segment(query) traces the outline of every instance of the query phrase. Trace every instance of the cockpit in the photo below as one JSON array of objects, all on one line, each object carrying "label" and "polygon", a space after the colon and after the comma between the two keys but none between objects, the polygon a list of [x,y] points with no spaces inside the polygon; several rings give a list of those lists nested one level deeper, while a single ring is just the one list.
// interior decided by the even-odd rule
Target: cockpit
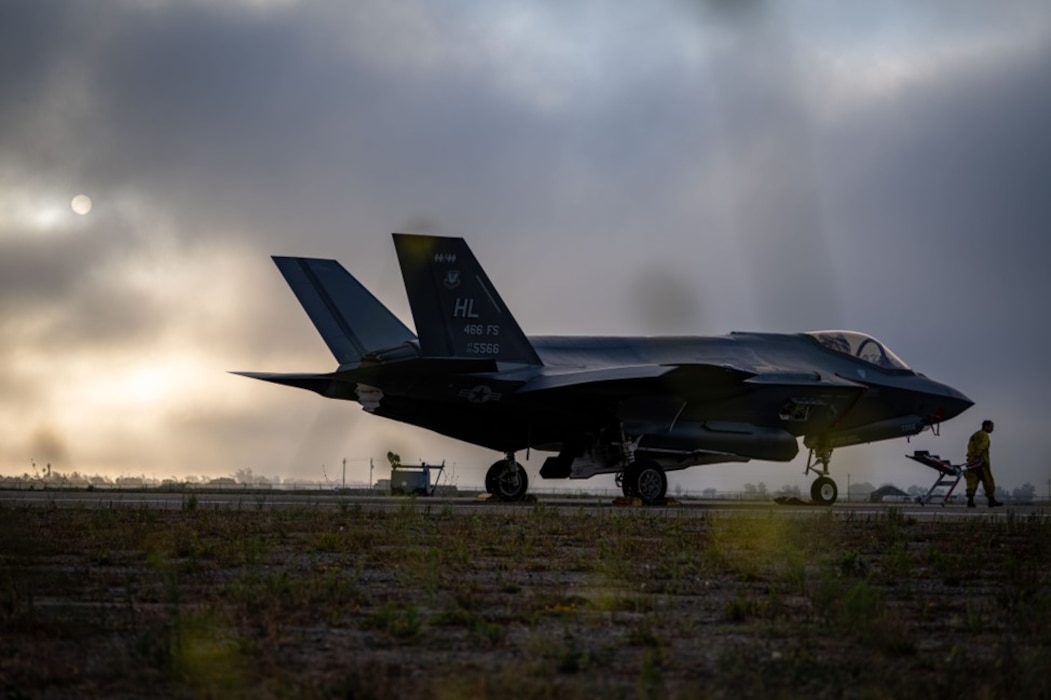
[{"label": "cockpit", "polygon": [[810,332],[806,334],[814,338],[824,347],[830,350],[857,358],[883,369],[902,370],[910,369],[903,361],[888,348],[871,336],[859,332],[834,330]]}]

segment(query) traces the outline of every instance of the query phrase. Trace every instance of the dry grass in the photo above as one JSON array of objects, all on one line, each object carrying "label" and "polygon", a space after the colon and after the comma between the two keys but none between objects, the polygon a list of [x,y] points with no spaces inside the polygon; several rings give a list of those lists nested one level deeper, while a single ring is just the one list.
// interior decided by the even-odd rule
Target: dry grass
[{"label": "dry grass", "polygon": [[394,512],[309,507],[248,512],[210,509],[189,502],[178,512],[132,508],[58,509],[0,507],[0,696],[164,696],[516,698],[577,697],[1051,697],[1051,519],[1042,517],[914,523],[897,512],[854,518],[746,513],[719,516],[627,510],[560,512],[538,506],[462,513],[409,502]]}]

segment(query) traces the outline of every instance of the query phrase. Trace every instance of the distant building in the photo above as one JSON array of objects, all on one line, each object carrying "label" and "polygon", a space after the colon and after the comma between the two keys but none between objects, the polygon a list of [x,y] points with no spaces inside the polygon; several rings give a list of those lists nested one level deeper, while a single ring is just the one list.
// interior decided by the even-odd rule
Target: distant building
[{"label": "distant building", "polygon": [[871,492],[869,496],[869,501],[875,503],[887,501],[896,502],[906,502],[912,500],[907,493],[892,485],[885,485]]}]

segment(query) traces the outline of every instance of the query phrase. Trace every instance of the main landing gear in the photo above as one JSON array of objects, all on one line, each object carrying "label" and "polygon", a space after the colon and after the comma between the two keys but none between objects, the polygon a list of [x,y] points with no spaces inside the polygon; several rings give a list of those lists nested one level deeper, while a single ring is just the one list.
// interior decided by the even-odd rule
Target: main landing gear
[{"label": "main landing gear", "polygon": [[838,498],[838,488],[834,480],[828,476],[829,472],[829,465],[833,449],[819,441],[817,445],[811,448],[805,473],[807,474],[812,471],[819,475],[811,485],[811,499],[817,504],[831,506]]},{"label": "main landing gear", "polygon": [[513,453],[507,453],[505,459],[495,462],[488,470],[485,479],[485,485],[487,493],[491,494],[498,500],[509,502],[523,501],[528,488],[528,479],[525,469],[515,459]]},{"label": "main landing gear", "polygon": [[667,479],[664,471],[656,461],[642,459],[635,461],[627,466],[624,471],[616,474],[616,483],[621,487],[625,497],[640,499],[644,505],[659,505],[664,502],[667,491]]},{"label": "main landing gear", "polygon": [[657,461],[649,459],[639,459],[634,455],[639,440],[633,441],[627,438],[621,425],[621,445],[623,453],[625,468],[616,474],[616,484],[620,486],[625,497],[640,499],[643,505],[659,505],[664,503],[667,490],[667,479],[663,469]]}]

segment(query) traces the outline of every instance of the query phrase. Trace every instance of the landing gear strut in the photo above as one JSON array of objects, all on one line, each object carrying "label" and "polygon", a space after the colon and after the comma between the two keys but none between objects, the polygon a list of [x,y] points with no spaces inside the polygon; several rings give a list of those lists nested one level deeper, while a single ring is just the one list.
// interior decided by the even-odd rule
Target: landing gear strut
[{"label": "landing gear strut", "polygon": [[516,462],[513,453],[507,453],[505,459],[494,463],[487,472],[485,479],[486,491],[499,500],[509,502],[520,501],[525,497],[528,487],[528,477],[522,465]]},{"label": "landing gear strut", "polygon": [[832,450],[825,441],[819,438],[814,447],[811,447],[805,472],[807,474],[812,471],[819,475],[811,485],[811,500],[820,505],[832,505],[838,498],[838,488],[834,480],[828,476]]},{"label": "landing gear strut", "polygon": [[616,483],[621,487],[625,497],[640,499],[644,505],[658,505],[663,503],[667,492],[667,479],[663,469],[655,460],[645,459],[637,459],[635,455],[638,442],[628,439],[621,425],[621,443],[623,452],[625,468],[616,475]]}]

